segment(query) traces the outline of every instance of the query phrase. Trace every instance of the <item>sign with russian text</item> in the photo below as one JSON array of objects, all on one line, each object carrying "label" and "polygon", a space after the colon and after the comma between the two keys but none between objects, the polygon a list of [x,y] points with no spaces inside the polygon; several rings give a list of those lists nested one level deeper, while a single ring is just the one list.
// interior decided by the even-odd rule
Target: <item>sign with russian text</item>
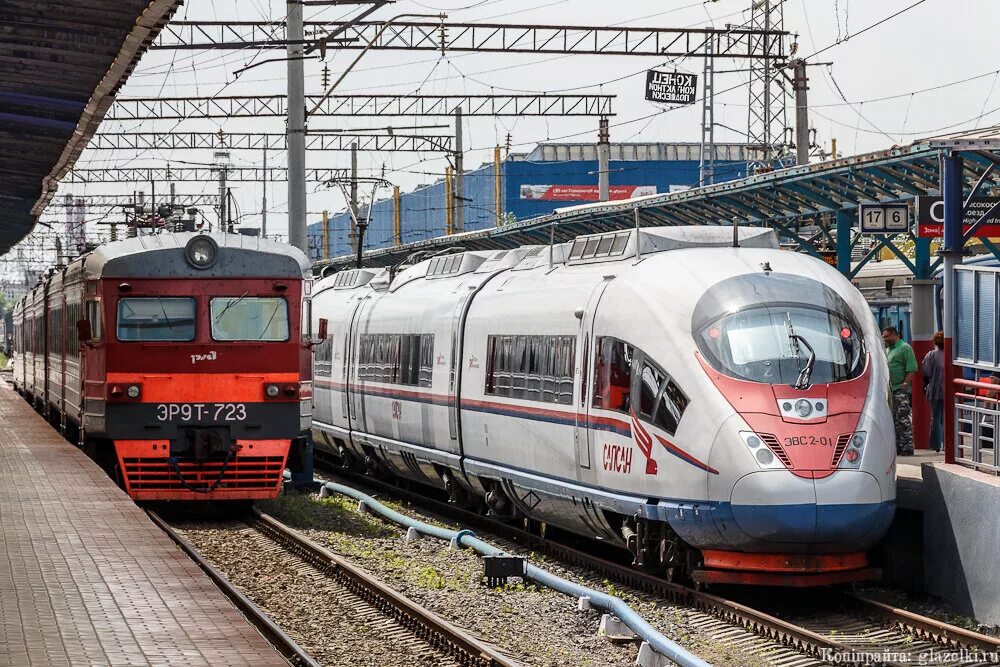
[{"label": "sign with russian text", "polygon": [[[919,196],[917,200],[917,233],[918,237],[934,238],[943,236],[944,211],[943,198],[939,196]],[[979,196],[973,198],[963,220],[963,233],[965,233],[1000,200],[998,196]],[[994,212],[989,220],[976,230],[975,237],[1000,237],[1000,213]]]},{"label": "sign with russian text", "polygon": [[905,203],[882,203],[878,204],[859,204],[859,229],[862,234],[870,234],[893,235],[910,231],[910,220],[909,205]]},{"label": "sign with russian text", "polygon": [[665,72],[651,69],[647,73],[646,90],[646,100],[658,103],[689,105],[695,103],[697,95],[697,75],[678,72]]},{"label": "sign with russian text", "polygon": [[[569,202],[592,201],[599,201],[600,197],[599,187],[595,185],[520,185],[520,199],[527,200]],[[610,189],[610,200],[621,200],[644,196],[657,194],[657,186],[626,186],[612,185]]]}]

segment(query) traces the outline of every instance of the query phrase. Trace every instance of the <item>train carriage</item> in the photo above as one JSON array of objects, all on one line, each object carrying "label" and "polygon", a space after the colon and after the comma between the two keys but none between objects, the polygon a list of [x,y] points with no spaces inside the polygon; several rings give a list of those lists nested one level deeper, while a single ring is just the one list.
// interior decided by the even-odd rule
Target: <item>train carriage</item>
[{"label": "train carriage", "polygon": [[586,236],[570,243],[490,252],[466,252],[425,259],[394,274],[357,270],[326,278],[317,285],[314,317],[338,332],[331,378],[317,377],[316,435],[322,445],[366,466],[448,489],[454,499],[480,498],[494,515],[527,516],[586,536],[629,546],[639,566],[685,571],[704,583],[821,585],[876,577],[864,553],[888,530],[895,504],[894,443],[887,398],[887,371],[877,331],[861,294],[830,266],[803,255],[780,250],[771,230],[740,230],[738,248],[729,229],[687,227],[631,230]]},{"label": "train carriage", "polygon": [[99,462],[111,469],[129,494],[139,500],[250,500],[276,497],[289,455],[301,456],[311,417],[311,346],[308,310],[309,263],[303,253],[289,246],[249,236],[228,234],[166,234],[137,237],[104,245],[51,274],[14,309],[20,343],[15,352],[15,384],[19,391]]}]

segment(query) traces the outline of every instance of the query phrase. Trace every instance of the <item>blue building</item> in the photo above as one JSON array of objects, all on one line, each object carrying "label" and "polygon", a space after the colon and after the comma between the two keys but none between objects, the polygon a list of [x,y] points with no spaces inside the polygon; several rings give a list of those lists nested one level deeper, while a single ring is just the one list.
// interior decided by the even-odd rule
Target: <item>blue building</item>
[{"label": "blue building", "polygon": [[[477,230],[552,213],[556,209],[597,200],[598,168],[596,143],[585,144],[541,144],[528,154],[512,154],[500,162],[500,198],[496,198],[496,169],[494,164],[487,164],[464,174],[464,231]],[[700,146],[696,143],[628,143],[611,145],[610,173],[611,199],[621,199],[648,194],[660,194],[696,186],[698,182]],[[454,221],[453,197],[449,196],[446,178],[412,191],[376,201],[372,209],[363,247],[367,250],[442,236],[450,231],[458,232]],[[356,245],[350,213],[345,211],[329,217],[326,239],[327,251],[323,252],[323,224],[318,221],[308,227],[310,254],[313,260],[350,254]],[[717,182],[745,177],[747,157],[744,145],[738,144],[716,144],[715,178]]]}]

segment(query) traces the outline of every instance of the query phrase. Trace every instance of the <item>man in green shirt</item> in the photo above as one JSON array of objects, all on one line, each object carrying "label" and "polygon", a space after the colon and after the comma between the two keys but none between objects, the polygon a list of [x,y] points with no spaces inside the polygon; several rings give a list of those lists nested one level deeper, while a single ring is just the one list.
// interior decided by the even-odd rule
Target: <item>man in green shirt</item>
[{"label": "man in green shirt", "polygon": [[897,455],[912,455],[914,451],[914,441],[911,411],[911,395],[912,381],[918,367],[915,355],[911,347],[901,339],[896,327],[888,326],[883,329],[882,336],[886,347],[892,396],[892,407],[896,436]]}]

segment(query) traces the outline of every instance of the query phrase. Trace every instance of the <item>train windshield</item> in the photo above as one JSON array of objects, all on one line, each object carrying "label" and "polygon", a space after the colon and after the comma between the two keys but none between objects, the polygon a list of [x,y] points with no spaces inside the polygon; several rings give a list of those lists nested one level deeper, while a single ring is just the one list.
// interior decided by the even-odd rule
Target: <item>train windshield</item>
[{"label": "train windshield", "polygon": [[289,321],[288,306],[285,298],[273,297],[248,297],[245,295],[236,297],[218,297],[210,300],[212,339],[219,341],[250,341],[281,342],[289,340]]},{"label": "train windshield", "polygon": [[755,306],[725,315],[703,327],[697,334],[699,345],[711,365],[718,370],[735,378],[771,384],[786,384],[801,387],[847,380],[862,374],[865,362],[863,346],[858,327],[845,317],[825,309],[809,306],[776,304]]},{"label": "train windshield", "polygon": [[195,298],[177,298],[159,297],[157,298],[123,298],[118,301],[117,335],[118,341],[127,342],[191,341],[195,338]]}]

